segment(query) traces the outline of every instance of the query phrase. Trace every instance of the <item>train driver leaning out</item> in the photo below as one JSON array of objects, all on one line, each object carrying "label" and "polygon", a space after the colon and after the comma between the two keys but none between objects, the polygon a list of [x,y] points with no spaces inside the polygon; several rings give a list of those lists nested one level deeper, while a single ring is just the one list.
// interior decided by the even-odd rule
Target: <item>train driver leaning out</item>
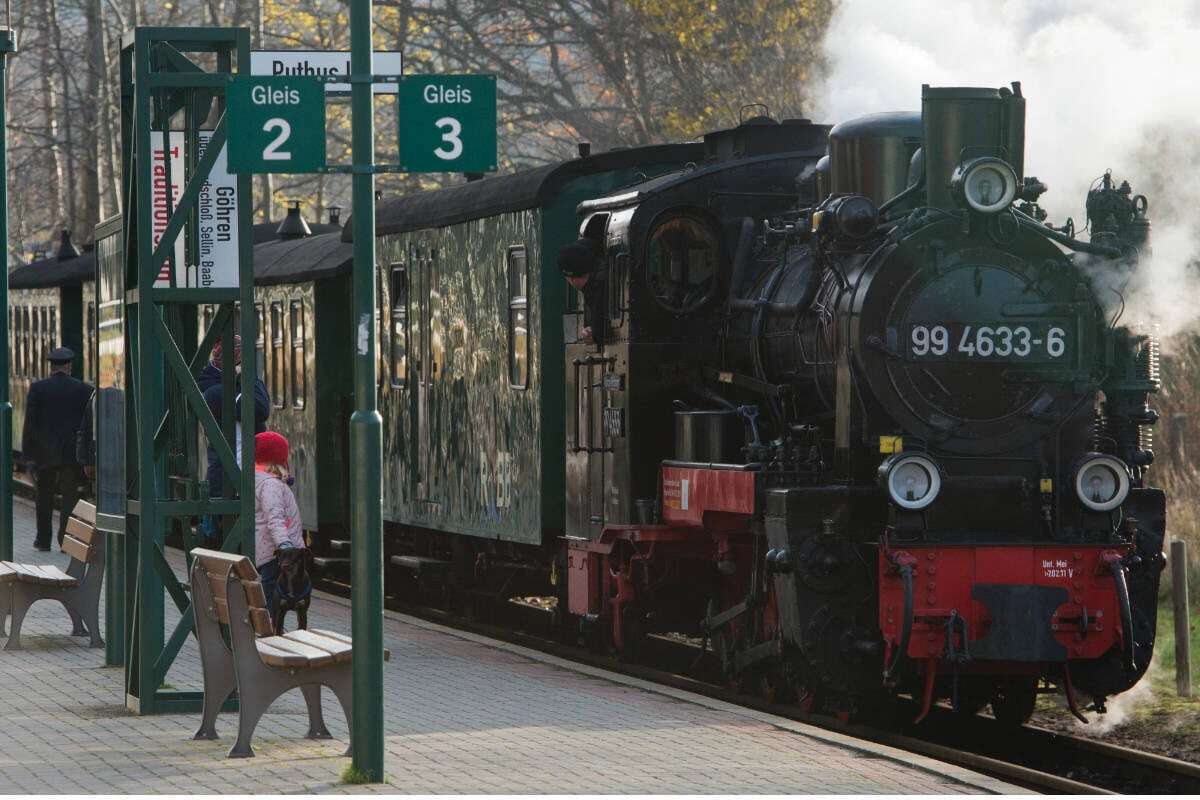
[{"label": "train driver leaning out", "polygon": [[603,264],[601,243],[594,239],[583,237],[559,249],[558,264],[568,283],[583,294],[584,327],[582,340],[599,346],[604,346],[607,331],[606,308],[606,276]]}]

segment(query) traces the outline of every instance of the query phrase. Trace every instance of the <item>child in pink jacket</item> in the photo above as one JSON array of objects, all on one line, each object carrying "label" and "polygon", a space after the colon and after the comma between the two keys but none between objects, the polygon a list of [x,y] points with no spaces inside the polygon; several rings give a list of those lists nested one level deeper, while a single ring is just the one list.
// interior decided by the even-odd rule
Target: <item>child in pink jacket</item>
[{"label": "child in pink jacket", "polygon": [[275,554],[278,549],[288,547],[305,548],[302,524],[296,499],[286,480],[288,475],[289,447],[288,440],[277,432],[268,431],[255,435],[255,510],[256,532],[255,560],[270,608],[274,613],[276,588],[281,568]]}]

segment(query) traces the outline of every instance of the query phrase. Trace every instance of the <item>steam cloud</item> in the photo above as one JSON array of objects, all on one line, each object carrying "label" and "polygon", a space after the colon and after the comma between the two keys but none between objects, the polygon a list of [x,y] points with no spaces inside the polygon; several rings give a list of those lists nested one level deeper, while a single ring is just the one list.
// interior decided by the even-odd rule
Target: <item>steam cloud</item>
[{"label": "steam cloud", "polygon": [[1154,255],[1125,288],[1125,323],[1153,324],[1162,336],[1200,329],[1200,278],[1196,265],[1200,242],[1200,80],[1200,2],[1164,0],[1132,6],[1125,0],[1008,0],[999,4],[952,0],[842,0],[824,44],[831,68],[813,116],[830,123],[875,111],[920,109],[920,86],[1002,86],[1019,79],[1028,102],[1025,172],[1043,179],[1051,188],[1040,200],[1056,226],[1072,216],[1081,232],[1086,220],[1083,204],[1088,187],[1107,169],[1149,198]]}]

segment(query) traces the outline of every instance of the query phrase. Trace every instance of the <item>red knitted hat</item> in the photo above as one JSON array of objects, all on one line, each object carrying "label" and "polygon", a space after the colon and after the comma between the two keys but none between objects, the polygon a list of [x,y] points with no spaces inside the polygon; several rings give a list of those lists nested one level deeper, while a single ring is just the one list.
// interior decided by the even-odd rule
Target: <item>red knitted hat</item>
[{"label": "red knitted hat", "polygon": [[255,435],[255,462],[262,464],[278,464],[288,468],[289,452],[289,443],[285,437],[275,431],[266,431]]},{"label": "red knitted hat", "polygon": [[[219,369],[223,369],[223,346],[222,341],[219,337],[214,344],[212,349],[210,362]],[[235,334],[233,338],[234,342],[234,361],[235,365],[242,363],[241,344],[241,339],[240,335]]]}]

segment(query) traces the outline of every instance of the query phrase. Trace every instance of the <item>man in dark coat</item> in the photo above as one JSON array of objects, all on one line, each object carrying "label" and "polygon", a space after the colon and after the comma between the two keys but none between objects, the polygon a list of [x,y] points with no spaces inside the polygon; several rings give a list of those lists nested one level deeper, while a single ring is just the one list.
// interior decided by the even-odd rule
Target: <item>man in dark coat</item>
[{"label": "man in dark coat", "polygon": [[[222,420],[223,388],[222,368],[226,362],[219,339],[213,349],[210,363],[202,370],[197,379],[198,386],[208,407],[219,424]],[[210,489],[210,497],[223,497],[225,473],[214,448],[210,443],[207,449],[207,471],[206,476]],[[270,400],[263,380],[255,378],[255,434],[265,431],[270,409]],[[234,336],[233,368],[239,373],[234,385],[240,381],[241,357],[241,341],[239,336]],[[240,424],[234,450],[235,459],[241,460]],[[235,398],[235,415],[239,414],[236,406],[240,403],[240,393]]]},{"label": "man in dark coat", "polygon": [[605,343],[608,328],[607,309],[607,282],[603,265],[601,243],[591,238],[583,237],[559,249],[558,262],[560,269],[571,286],[582,292],[584,317],[583,341],[601,346]]},{"label": "man in dark coat", "polygon": [[49,353],[52,375],[31,385],[27,398],[22,441],[22,455],[33,464],[35,472],[37,530],[35,544],[36,550],[49,551],[51,543],[51,529],[55,494],[60,494],[58,540],[61,547],[68,518],[79,498],[79,485],[83,477],[76,456],[76,435],[82,424],[86,406],[94,388],[70,375],[75,353],[70,349],[62,346]]}]

